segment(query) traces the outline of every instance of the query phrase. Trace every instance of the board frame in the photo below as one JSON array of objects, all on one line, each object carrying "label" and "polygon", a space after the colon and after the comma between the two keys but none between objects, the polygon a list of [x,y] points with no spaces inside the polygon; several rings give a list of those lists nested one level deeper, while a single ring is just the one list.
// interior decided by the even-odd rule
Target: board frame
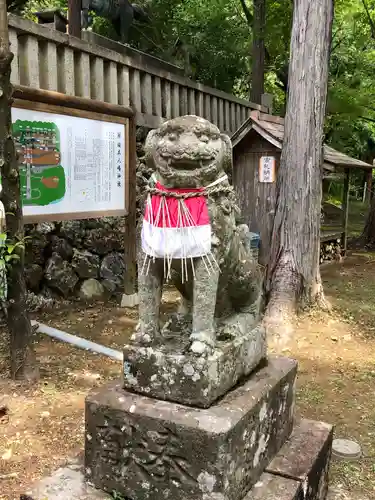
[{"label": "board frame", "polygon": [[[130,141],[130,123],[131,117],[117,116],[104,112],[93,111],[89,109],[78,109],[69,105],[53,104],[17,98],[13,100],[12,108],[23,109],[33,111],[76,117],[111,123],[122,124],[125,130],[124,138],[125,153],[124,184],[125,205],[124,209],[111,210],[103,211],[104,210],[81,212],[71,212],[52,214],[30,215],[23,215],[24,224],[46,222],[60,222],[70,220],[80,220],[119,216],[128,216],[130,209],[129,201],[130,193],[130,152],[131,148]],[[88,100],[87,107],[90,107]]]}]

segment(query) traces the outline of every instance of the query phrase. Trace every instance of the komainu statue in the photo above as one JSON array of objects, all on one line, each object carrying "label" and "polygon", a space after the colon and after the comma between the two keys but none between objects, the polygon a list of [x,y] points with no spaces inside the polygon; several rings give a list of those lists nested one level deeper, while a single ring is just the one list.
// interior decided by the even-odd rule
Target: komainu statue
[{"label": "komainu statue", "polygon": [[87,29],[89,25],[89,11],[91,10],[99,16],[107,19],[111,21],[116,32],[123,44],[128,42],[130,28],[134,21],[135,20],[143,22],[148,22],[148,16],[144,9],[138,5],[130,3],[129,0],[82,0],[82,28]]},{"label": "komainu statue", "polygon": [[[232,149],[229,137],[221,133],[217,127],[205,119],[195,116],[184,116],[167,121],[160,128],[149,133],[145,144],[146,157],[154,172],[146,197],[144,216],[139,229],[138,268],[139,278],[139,323],[132,341],[149,346],[161,342],[175,329],[182,335],[187,333],[187,349],[198,355],[211,354],[218,339],[232,339],[252,328],[258,320],[261,292],[261,276],[258,264],[251,257],[249,228],[245,225],[236,225],[237,209],[234,190],[229,181],[232,168]],[[181,305],[176,317],[170,319],[161,330],[159,316],[163,285],[165,281],[171,282],[182,295]]]}]

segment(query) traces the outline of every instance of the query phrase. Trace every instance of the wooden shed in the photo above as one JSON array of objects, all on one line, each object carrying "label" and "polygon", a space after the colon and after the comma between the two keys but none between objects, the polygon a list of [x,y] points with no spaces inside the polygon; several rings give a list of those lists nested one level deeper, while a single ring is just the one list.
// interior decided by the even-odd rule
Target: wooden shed
[{"label": "wooden shed", "polygon": [[[276,186],[277,172],[279,167],[284,131],[284,118],[262,113],[258,111],[253,111],[250,116],[232,136],[234,170],[233,168],[233,180],[244,222],[248,224],[251,231],[259,233],[260,241],[259,262],[264,265],[268,259],[276,199]],[[357,168],[365,170],[372,169],[373,166],[364,162],[350,157],[324,144],[323,178],[342,178],[344,183],[344,194],[342,204],[342,216],[340,222],[331,227],[323,227],[321,233],[321,241],[327,241],[336,238],[342,238],[343,250],[346,251],[350,169]]]}]

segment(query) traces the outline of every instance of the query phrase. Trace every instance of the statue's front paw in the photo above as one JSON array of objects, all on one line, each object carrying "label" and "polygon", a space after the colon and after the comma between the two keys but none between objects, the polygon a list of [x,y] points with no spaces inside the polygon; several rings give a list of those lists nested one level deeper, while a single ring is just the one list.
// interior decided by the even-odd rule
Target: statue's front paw
[{"label": "statue's front paw", "polygon": [[207,331],[203,331],[194,333],[189,337],[192,342],[190,347],[190,351],[198,355],[207,355],[211,354],[215,346],[216,340],[214,332],[206,330]]},{"label": "statue's front paw", "polygon": [[143,322],[139,322],[137,325],[133,334],[131,337],[131,341],[135,343],[143,345],[147,345],[151,344],[154,340],[160,336],[160,332],[159,325],[147,324],[146,326]]}]

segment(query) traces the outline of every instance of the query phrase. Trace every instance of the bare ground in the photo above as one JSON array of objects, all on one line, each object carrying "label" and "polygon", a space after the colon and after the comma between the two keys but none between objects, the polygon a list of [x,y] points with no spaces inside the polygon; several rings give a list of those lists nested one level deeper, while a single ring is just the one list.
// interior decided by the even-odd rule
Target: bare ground
[{"label": "bare ground", "polygon": [[[331,314],[311,313],[300,318],[295,338],[282,348],[270,346],[272,350],[297,358],[300,364],[298,390],[298,413],[306,417],[326,421],[336,425],[336,436],[357,439],[363,447],[364,458],[354,463],[333,463],[330,481],[338,492],[334,499],[366,500],[375,497],[375,255],[356,255],[347,259],[344,264],[332,264],[322,269],[326,292],[335,307]],[[32,387],[4,380],[0,382],[0,401],[9,409],[0,413],[0,500],[19,500],[19,495],[26,490],[32,481],[53,470],[83,449],[84,401],[86,393],[92,388],[119,376],[121,368],[119,363],[43,337],[37,337],[36,348],[41,368],[41,378],[38,384]],[[54,311],[37,319],[57,328],[86,337],[103,344],[120,349],[129,337],[136,320],[136,311],[122,309],[110,305],[90,308],[73,308]],[[174,296],[168,295],[167,302],[173,302]],[[166,305],[166,310],[174,306]]]}]

